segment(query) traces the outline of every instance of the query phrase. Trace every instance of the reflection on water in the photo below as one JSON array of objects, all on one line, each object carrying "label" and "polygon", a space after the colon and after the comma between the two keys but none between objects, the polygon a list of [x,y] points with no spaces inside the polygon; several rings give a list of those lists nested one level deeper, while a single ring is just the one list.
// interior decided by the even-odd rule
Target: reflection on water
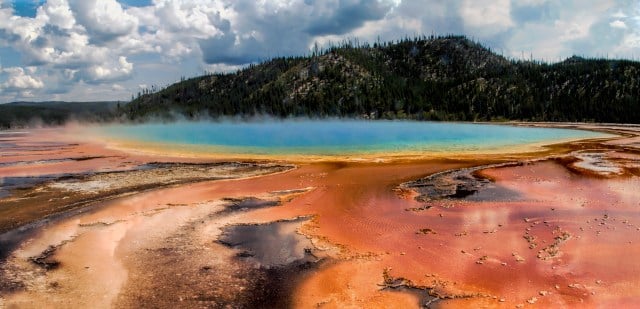
[{"label": "reflection on water", "polygon": [[238,255],[242,257],[247,257],[257,262],[262,266],[268,268],[276,266],[283,266],[304,259],[313,247],[310,241],[305,237],[295,232],[306,219],[297,219],[290,221],[283,221],[260,225],[251,224],[249,225],[235,225],[226,227],[219,240],[222,243],[238,249],[245,250]]}]

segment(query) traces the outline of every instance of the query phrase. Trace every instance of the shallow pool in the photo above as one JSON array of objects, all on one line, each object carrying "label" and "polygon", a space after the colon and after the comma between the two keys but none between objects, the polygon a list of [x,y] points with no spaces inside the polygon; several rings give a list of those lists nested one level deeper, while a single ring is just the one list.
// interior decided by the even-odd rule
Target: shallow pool
[{"label": "shallow pool", "polygon": [[92,129],[108,138],[131,142],[140,142],[190,146],[199,146],[206,151],[253,154],[341,155],[354,153],[439,152],[480,151],[499,149],[505,147],[587,138],[605,137],[607,134],[580,130],[463,123],[398,121],[315,120],[298,121],[288,120],[284,121],[238,122],[182,122],[162,124],[157,123],[130,125],[112,125]]}]

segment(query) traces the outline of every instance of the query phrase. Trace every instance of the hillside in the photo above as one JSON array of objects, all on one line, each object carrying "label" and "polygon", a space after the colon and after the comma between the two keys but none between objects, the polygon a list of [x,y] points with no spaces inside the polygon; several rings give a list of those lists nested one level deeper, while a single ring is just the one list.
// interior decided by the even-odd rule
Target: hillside
[{"label": "hillside", "polygon": [[582,121],[640,123],[640,63],[622,60],[585,59],[575,56],[557,64],[509,60],[474,42],[460,36],[407,39],[394,43],[358,46],[348,43],[305,57],[276,58],[229,74],[213,74],[185,80],[153,93],[147,91],[118,111],[132,120],[143,120],[152,117],[170,118],[178,114],[191,118],[205,117],[271,115],[279,117],[294,117],[298,116],[321,117],[331,116],[368,118],[446,120],[485,120]]},{"label": "hillside", "polygon": [[48,125],[60,125],[71,119],[83,121],[104,121],[113,119],[116,111],[120,103],[116,102],[70,102],[52,101],[50,102],[15,102],[4,104],[0,104],[0,129],[30,126],[41,124]]}]

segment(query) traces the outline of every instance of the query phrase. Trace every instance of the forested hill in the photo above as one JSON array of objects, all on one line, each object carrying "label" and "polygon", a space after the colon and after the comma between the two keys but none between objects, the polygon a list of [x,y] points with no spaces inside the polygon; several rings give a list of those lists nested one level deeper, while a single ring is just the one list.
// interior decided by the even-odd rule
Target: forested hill
[{"label": "forested hill", "polygon": [[119,111],[131,120],[141,120],[150,117],[170,117],[178,113],[190,118],[209,116],[237,116],[272,115],[278,117],[294,117],[299,116],[322,117],[328,116],[393,119],[460,120],[483,120],[580,121],[640,123],[640,62],[622,60],[586,59],[574,56],[560,63],[550,64],[535,61],[509,60],[474,42],[459,36],[406,39],[396,43],[365,45],[347,43],[304,57],[277,58],[230,74],[213,74],[185,80],[155,92],[146,91]]},{"label": "forested hill", "polygon": [[70,120],[75,120],[89,122],[112,121],[121,103],[117,102],[72,102],[50,101],[48,102],[15,102],[4,104],[0,104],[0,129],[24,127],[43,125],[60,125]]}]

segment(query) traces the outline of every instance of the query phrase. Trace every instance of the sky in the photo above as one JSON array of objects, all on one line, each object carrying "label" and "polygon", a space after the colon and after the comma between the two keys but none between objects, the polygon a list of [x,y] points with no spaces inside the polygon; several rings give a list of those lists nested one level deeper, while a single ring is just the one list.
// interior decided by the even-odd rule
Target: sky
[{"label": "sky", "polygon": [[119,100],[128,101],[143,88],[161,88],[186,77],[194,77],[209,72],[231,72],[250,64],[280,56],[307,55],[316,42],[320,46],[355,38],[362,42],[391,41],[418,35],[463,34],[510,58],[532,58],[554,63],[573,56],[639,59],[640,55],[640,0],[314,0],[0,0],[0,103],[22,100],[33,101],[59,100],[74,101]]}]

